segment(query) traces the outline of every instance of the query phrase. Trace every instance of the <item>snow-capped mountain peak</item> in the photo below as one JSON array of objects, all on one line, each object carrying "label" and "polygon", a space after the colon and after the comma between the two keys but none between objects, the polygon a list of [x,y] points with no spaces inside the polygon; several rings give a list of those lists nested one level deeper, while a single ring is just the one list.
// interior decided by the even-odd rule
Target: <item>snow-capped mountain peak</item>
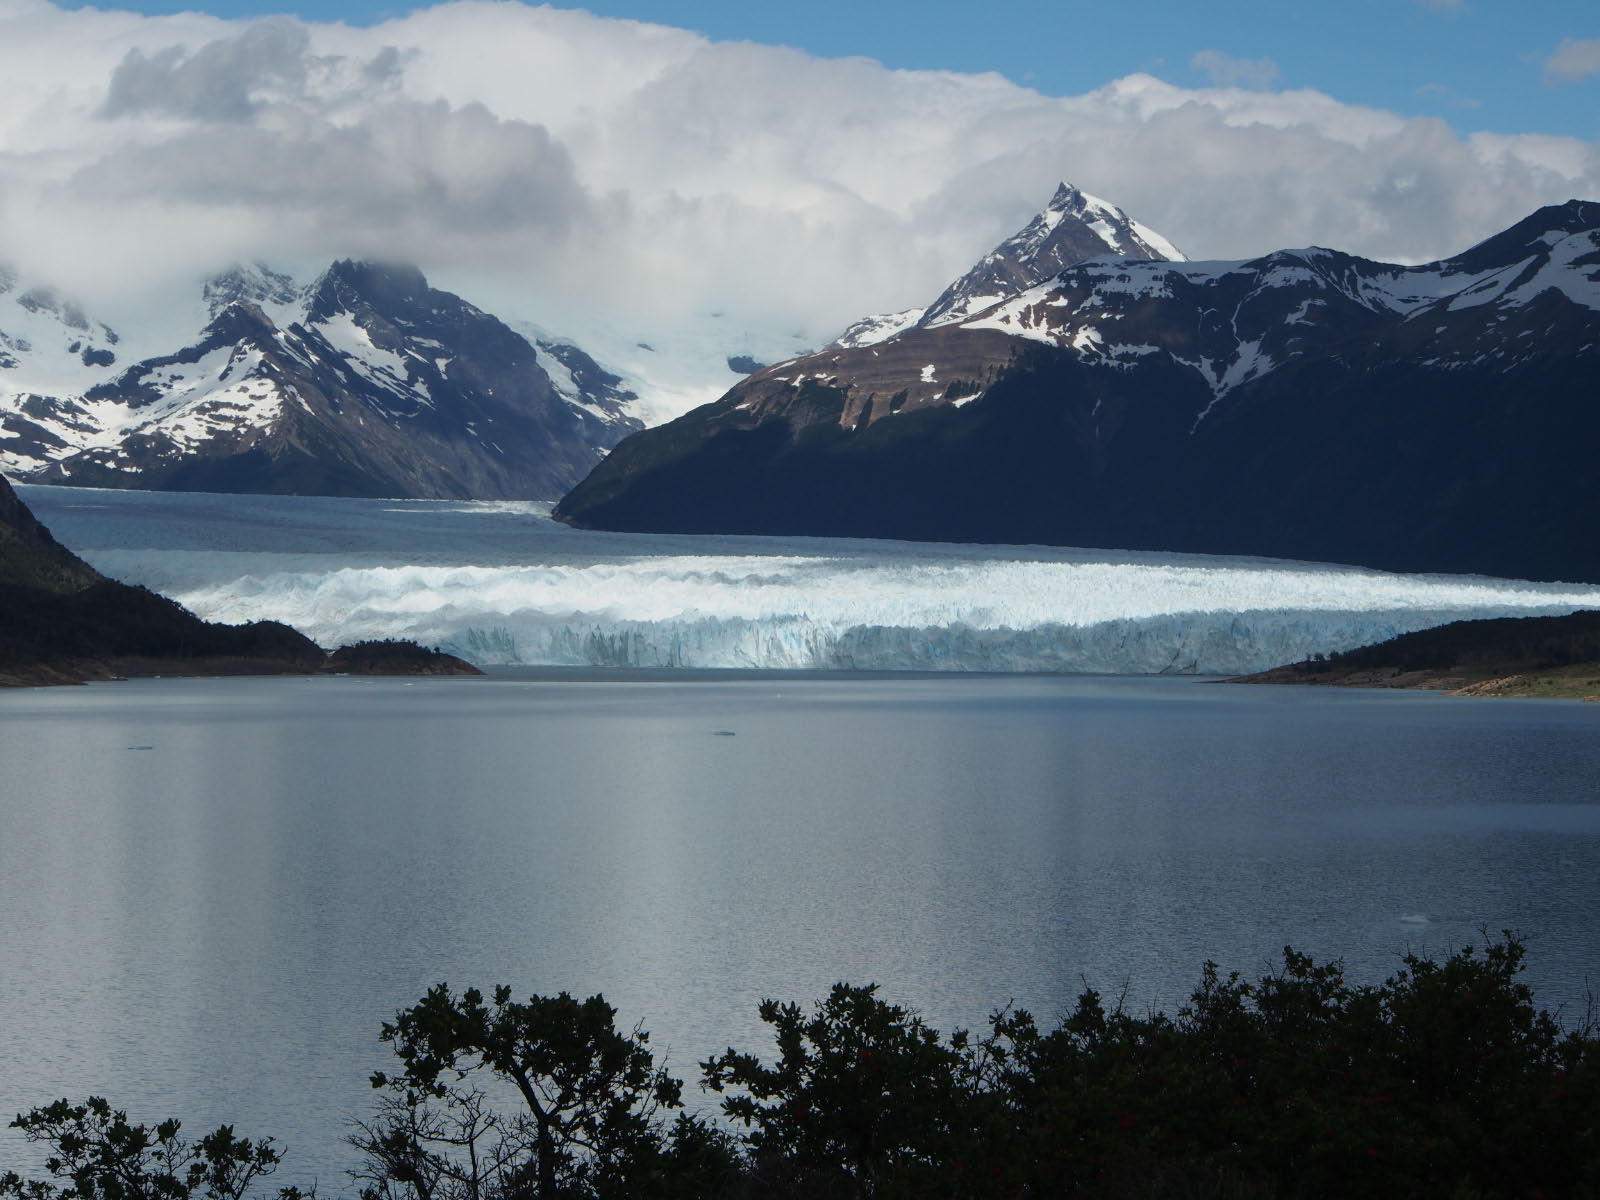
[{"label": "snow-capped mountain peak", "polygon": [[1129,217],[1121,208],[1062,181],[1048,204],[1024,228],[995,247],[925,309],[869,316],[851,325],[830,348],[849,349],[875,345],[913,328],[930,328],[959,322],[1057,276],[1062,270],[1087,260],[1111,256],[1140,260],[1187,261],[1187,257],[1162,235]]},{"label": "snow-capped mountain peak", "polygon": [[1105,250],[1123,257],[1186,262],[1187,257],[1160,234],[1133,220],[1119,207],[1062,182],[1046,208],[1022,231],[996,249],[996,254],[1023,262],[1034,262],[1051,252],[1053,242],[1060,242],[1057,233],[1064,221],[1078,221],[1102,241]]},{"label": "snow-capped mountain peak", "polygon": [[[0,468],[24,478],[99,485],[468,498],[553,499],[584,475],[612,444],[642,424],[628,410],[634,397],[576,346],[540,347],[459,296],[433,288],[415,267],[339,260],[307,287],[262,264],[232,267],[203,285],[196,314],[205,325],[176,351],[158,354],[61,388],[0,391]],[[31,305],[14,305],[15,281],[0,298],[0,312],[11,325],[12,310],[85,338],[91,330],[88,319],[40,293]],[[14,376],[36,378],[77,346],[53,344]]]},{"label": "snow-capped mountain peak", "polygon": [[953,283],[924,313],[917,324],[925,328],[955,323],[1053,277],[1080,262],[1110,256],[1144,260],[1187,261],[1186,256],[1162,236],[1130,218],[1122,209],[1062,182],[1047,206],[1023,229],[999,245],[965,275]]},{"label": "snow-capped mountain peak", "polygon": [[51,388],[81,388],[100,376],[118,357],[119,334],[109,325],[91,317],[80,305],[51,287],[22,279],[16,271],[0,263],[0,401],[20,393]]},{"label": "snow-capped mountain peak", "polygon": [[246,301],[256,305],[276,320],[301,305],[305,290],[290,276],[258,262],[249,265],[236,264],[207,281],[201,290],[208,317],[214,319],[229,305],[238,301]]},{"label": "snow-capped mountain peak", "polygon": [[831,344],[831,348],[850,349],[874,345],[890,339],[906,330],[917,326],[927,310],[923,308],[912,308],[901,312],[869,315],[853,323]]}]

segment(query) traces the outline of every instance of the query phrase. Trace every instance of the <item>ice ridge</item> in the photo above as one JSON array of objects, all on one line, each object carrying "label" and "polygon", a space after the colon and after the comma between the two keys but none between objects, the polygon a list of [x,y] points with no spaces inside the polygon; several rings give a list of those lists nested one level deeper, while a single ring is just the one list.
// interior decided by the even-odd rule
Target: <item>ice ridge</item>
[{"label": "ice ridge", "polygon": [[[165,580],[180,601],[207,619],[239,622],[270,617],[287,621],[325,645],[376,637],[406,637],[450,650],[483,665],[530,665],[772,669],[1237,674],[1347,649],[1455,619],[1556,614],[1600,605],[1600,588],[1445,576],[1405,576],[1355,569],[1279,563],[1024,561],[978,557],[952,561],[900,557],[878,562],[825,555],[671,555],[542,565],[395,565],[297,569],[279,557],[278,569],[222,578]],[[103,569],[117,567],[112,551],[95,561]]]}]

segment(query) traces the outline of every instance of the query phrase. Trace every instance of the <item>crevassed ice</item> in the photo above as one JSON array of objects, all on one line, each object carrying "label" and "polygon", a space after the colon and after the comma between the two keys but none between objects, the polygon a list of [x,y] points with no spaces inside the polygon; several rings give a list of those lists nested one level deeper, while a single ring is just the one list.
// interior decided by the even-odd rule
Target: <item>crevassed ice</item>
[{"label": "crevassed ice", "polygon": [[278,570],[175,587],[178,600],[207,618],[235,622],[271,617],[295,625],[324,645],[375,637],[407,637],[454,651],[480,664],[605,665],[664,667],[1238,673],[1345,649],[1453,619],[1566,612],[1600,605],[1600,588],[1445,576],[1412,576],[1284,563],[1032,561],[981,556],[936,559],[903,550],[880,557],[776,554],[666,554],[529,566],[398,565]]}]

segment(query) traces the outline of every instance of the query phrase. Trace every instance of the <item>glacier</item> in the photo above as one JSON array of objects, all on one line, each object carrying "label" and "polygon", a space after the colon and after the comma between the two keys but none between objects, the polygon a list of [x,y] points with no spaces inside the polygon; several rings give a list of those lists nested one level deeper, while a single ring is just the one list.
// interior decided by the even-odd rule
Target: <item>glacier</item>
[{"label": "glacier", "polygon": [[549,520],[547,505],[115,492],[32,486],[17,490],[58,537],[107,574],[165,592],[208,620],[284,620],[326,646],[371,638],[404,637],[451,651],[481,665],[866,671],[955,671],[1234,675],[1351,648],[1455,619],[1558,614],[1600,606],[1600,586],[1387,572],[1273,560],[1033,547],[956,545],[804,538],[615,534],[573,530]]}]

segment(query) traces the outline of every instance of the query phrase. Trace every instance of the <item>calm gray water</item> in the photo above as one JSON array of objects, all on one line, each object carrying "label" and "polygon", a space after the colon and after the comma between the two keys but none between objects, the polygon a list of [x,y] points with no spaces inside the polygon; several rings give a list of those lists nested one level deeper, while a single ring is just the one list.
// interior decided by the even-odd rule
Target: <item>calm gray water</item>
[{"label": "calm gray water", "polygon": [[[726,1044],[769,1053],[754,1007],[763,995],[810,1002],[837,980],[875,981],[943,1029],[974,1024],[1011,999],[1053,1019],[1089,984],[1170,1009],[1196,980],[1203,960],[1255,972],[1289,942],[1377,982],[1407,949],[1446,951],[1506,926],[1531,936],[1533,981],[1544,1004],[1575,1006],[1600,970],[1600,927],[1591,910],[1600,867],[1600,706],[1220,685],[1188,680],[1030,676],[852,677],[757,675],[553,679],[505,673],[483,680],[169,680],[0,694],[0,1113],[98,1091],[144,1120],[180,1114],[195,1133],[229,1120],[245,1135],[275,1134],[291,1147],[282,1183],[320,1178],[325,1195],[345,1192],[344,1122],[369,1113],[368,1072],[385,1064],[377,1027],[436,982],[606,994],[627,1024],[642,1019],[681,1076]],[[0,1136],[0,1166],[22,1153],[10,1131]]]}]

